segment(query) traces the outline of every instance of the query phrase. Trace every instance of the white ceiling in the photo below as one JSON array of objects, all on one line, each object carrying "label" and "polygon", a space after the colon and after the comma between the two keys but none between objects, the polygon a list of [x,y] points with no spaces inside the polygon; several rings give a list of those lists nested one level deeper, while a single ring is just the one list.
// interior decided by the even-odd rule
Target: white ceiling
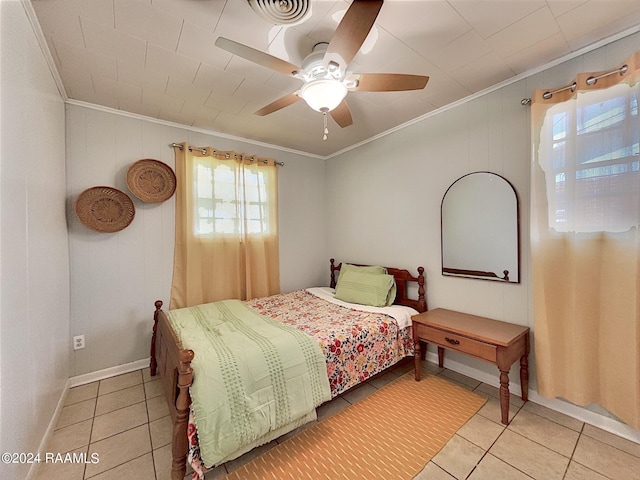
[{"label": "white ceiling", "polygon": [[350,64],[350,72],[410,73],[431,76],[425,89],[418,91],[370,93],[350,92],[346,98],[355,124],[342,129],[329,117],[329,140],[322,141],[322,116],[301,101],[262,118],[252,113],[282,96],[298,90],[302,82],[232,55],[213,44],[220,35],[299,65],[317,41],[329,41],[349,0],[311,0],[312,16],[302,24],[287,27],[270,24],[253,11],[246,0],[31,0],[32,4],[68,98],[232,136],[252,140],[325,157],[363,141],[434,110],[640,25],[640,0],[386,0],[365,45]]}]

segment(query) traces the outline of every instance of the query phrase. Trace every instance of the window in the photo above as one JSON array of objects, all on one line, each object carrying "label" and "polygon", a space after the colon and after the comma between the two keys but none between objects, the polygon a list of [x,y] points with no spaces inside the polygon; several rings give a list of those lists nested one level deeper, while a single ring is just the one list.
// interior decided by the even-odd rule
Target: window
[{"label": "window", "polygon": [[[619,68],[608,71],[579,73],[571,85],[550,92],[540,89],[535,91],[531,112],[532,138],[531,237],[530,241],[533,314],[535,323],[536,369],[539,393],[548,398],[560,397],[581,405],[595,403],[636,428],[640,428],[640,392],[637,360],[640,356],[638,329],[640,322],[640,268],[640,207],[639,136],[640,52],[636,52]],[[615,356],[611,352],[625,352]]]},{"label": "window", "polygon": [[605,90],[581,92],[576,99],[556,105],[548,111],[543,129],[550,141],[541,140],[541,149],[545,149],[547,161],[543,165],[548,180],[549,226],[557,231],[591,232],[598,231],[625,231],[637,224],[640,201],[640,125],[638,107],[638,87],[621,84]]},{"label": "window", "polygon": [[194,193],[196,201],[195,212],[196,219],[195,226],[195,234],[200,236],[213,235],[233,235],[256,234],[269,235],[270,231],[268,183],[265,173],[256,168],[243,168],[229,161],[222,163],[212,163],[206,158],[196,159],[194,181],[195,186]]}]

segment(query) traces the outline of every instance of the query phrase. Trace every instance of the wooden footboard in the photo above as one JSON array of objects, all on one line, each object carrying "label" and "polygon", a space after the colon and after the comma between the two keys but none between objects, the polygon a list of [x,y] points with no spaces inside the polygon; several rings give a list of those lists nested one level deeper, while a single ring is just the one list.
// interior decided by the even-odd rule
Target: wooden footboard
[{"label": "wooden footboard", "polygon": [[151,345],[150,373],[153,377],[158,373],[168,403],[173,425],[172,444],[172,463],[171,480],[182,480],[186,473],[186,457],[188,450],[188,443],[187,432],[189,412],[191,401],[189,390],[193,380],[193,372],[190,364],[194,356],[194,351],[183,348],[165,314],[161,309],[164,302],[155,301],[154,324]]}]

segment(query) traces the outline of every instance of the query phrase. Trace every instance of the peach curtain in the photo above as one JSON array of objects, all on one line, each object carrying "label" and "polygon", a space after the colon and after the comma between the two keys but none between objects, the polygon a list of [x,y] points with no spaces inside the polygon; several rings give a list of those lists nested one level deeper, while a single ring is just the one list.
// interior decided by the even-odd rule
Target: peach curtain
[{"label": "peach curtain", "polygon": [[174,263],[170,308],[179,308],[226,299],[249,299],[279,293],[279,260],[277,202],[277,168],[273,159],[250,157],[230,151],[218,151],[211,147],[192,147],[184,143],[175,147],[177,187],[176,192],[176,227]]},{"label": "peach curtain", "polygon": [[627,67],[615,72],[593,72],[578,75],[571,87],[552,92],[537,90],[532,100],[532,139],[533,143],[531,221],[531,251],[533,284],[535,353],[539,393],[548,398],[560,397],[582,406],[597,403],[634,428],[640,428],[640,234],[640,172],[639,139],[640,56],[640,51],[624,62]]}]

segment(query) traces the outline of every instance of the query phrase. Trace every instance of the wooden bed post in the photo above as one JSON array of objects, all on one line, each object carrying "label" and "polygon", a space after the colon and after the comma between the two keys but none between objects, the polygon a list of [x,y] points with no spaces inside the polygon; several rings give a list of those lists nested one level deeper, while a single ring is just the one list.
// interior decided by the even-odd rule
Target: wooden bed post
[{"label": "wooden bed post", "polygon": [[421,312],[427,311],[427,305],[425,293],[425,284],[424,269],[421,265],[418,268],[419,277],[418,275],[418,310]]},{"label": "wooden bed post", "polygon": [[188,451],[188,438],[187,434],[188,422],[191,400],[189,391],[193,378],[193,371],[190,364],[194,357],[194,352],[191,350],[181,350],[179,356],[178,378],[177,385],[179,392],[176,401],[176,416],[174,424],[173,434],[172,457],[173,455],[171,476],[172,480],[182,480],[186,474],[186,458]]},{"label": "wooden bed post", "polygon": [[155,376],[157,368],[156,353],[156,340],[158,320],[158,315],[163,305],[163,303],[160,299],[155,302],[154,322],[150,350],[150,375]]},{"label": "wooden bed post", "polygon": [[334,264],[335,260],[334,258],[330,258],[330,279],[331,277],[330,284],[330,288],[334,288],[336,287],[336,283],[335,272],[336,268]]}]

